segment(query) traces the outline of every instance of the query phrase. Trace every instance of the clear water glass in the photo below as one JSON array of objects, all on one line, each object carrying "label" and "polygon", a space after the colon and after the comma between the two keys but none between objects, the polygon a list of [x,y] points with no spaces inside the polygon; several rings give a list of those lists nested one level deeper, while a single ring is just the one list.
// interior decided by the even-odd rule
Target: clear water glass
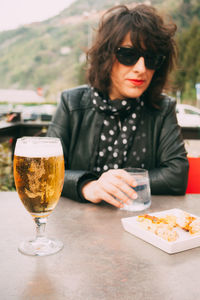
[{"label": "clear water glass", "polygon": [[123,208],[120,209],[123,210],[136,212],[139,211],[143,211],[151,206],[151,199],[150,184],[148,172],[146,169],[138,168],[125,168],[124,170],[128,172],[133,176],[137,183],[137,187],[133,187],[137,194],[137,198],[135,199],[131,199],[130,197],[130,204],[125,204]]}]

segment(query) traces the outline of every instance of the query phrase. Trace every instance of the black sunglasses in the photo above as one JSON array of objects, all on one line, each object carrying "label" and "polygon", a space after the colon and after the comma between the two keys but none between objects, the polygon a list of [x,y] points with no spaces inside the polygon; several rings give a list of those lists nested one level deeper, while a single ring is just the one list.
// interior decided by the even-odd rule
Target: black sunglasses
[{"label": "black sunglasses", "polygon": [[134,48],[120,47],[116,49],[116,57],[119,62],[124,65],[129,66],[136,64],[140,57],[143,57],[145,61],[145,65],[147,69],[150,69],[155,70],[160,68],[166,57],[163,55],[155,54],[151,54],[146,51],[140,51]]}]

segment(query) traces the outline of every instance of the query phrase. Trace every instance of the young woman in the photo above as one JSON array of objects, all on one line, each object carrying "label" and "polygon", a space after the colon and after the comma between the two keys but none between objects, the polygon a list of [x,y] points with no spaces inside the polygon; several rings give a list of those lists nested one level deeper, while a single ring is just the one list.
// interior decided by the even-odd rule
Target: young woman
[{"label": "young woman", "polygon": [[79,201],[98,203],[103,200],[117,207],[123,207],[130,197],[138,197],[133,188],[135,184],[134,180],[123,168],[128,167],[137,167],[149,170],[151,194],[171,194],[180,195],[185,193],[187,183],[188,163],[183,142],[177,122],[175,110],[175,101],[163,93],[169,74],[173,67],[176,56],[176,47],[173,37],[177,27],[173,24],[166,24],[153,7],[144,5],[139,5],[130,9],[126,6],[120,5],[107,11],[101,20],[94,44],[88,52],[88,86],[82,86],[63,92],[59,106],[48,131],[48,135],[59,137],[63,145],[66,168],[63,196]]}]

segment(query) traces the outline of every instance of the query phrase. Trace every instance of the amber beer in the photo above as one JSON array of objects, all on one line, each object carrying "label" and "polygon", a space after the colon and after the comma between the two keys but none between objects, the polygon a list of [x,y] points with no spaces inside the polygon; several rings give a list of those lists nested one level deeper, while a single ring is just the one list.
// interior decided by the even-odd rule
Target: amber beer
[{"label": "amber beer", "polygon": [[14,158],[14,176],[16,188],[20,198],[26,208],[31,214],[34,217],[45,217],[49,215],[55,207],[60,197],[63,185],[64,175],[64,161],[62,153],[57,147],[46,148],[38,143],[34,148],[27,144],[21,146],[16,148]]}]

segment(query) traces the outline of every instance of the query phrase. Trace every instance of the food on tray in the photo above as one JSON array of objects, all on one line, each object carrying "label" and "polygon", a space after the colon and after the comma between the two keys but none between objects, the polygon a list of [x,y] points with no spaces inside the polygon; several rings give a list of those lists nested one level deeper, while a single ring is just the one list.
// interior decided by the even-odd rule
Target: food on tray
[{"label": "food on tray", "polygon": [[196,235],[200,234],[200,218],[196,218],[191,215],[190,214],[183,211],[178,215],[177,216],[173,215],[168,215],[160,217],[153,216],[147,214],[138,216],[138,221],[142,227],[146,230],[150,231],[160,237],[170,242],[175,241],[177,240],[179,236],[177,230],[176,232],[176,228],[180,228],[188,232],[192,235]]},{"label": "food on tray", "polygon": [[165,217],[160,218],[153,216],[148,215],[146,214],[147,215],[138,216],[138,222],[139,220],[141,226],[146,230],[148,230],[159,236],[164,239],[168,241],[173,241],[177,240],[178,236],[178,234],[174,229],[174,228],[176,225],[176,217],[171,215]]},{"label": "food on tray", "polygon": [[189,228],[189,230],[190,234],[195,235],[200,234],[200,220],[199,218],[194,220],[190,223]]},{"label": "food on tray", "polygon": [[155,233],[157,235],[166,240],[170,242],[176,241],[177,240],[179,236],[177,232],[172,228],[174,227],[172,227],[167,224],[160,223],[158,227],[156,228]]},{"label": "food on tray", "polygon": [[143,228],[152,232],[154,232],[156,227],[157,221],[158,223],[158,218],[154,216],[146,215],[141,215],[143,216],[138,216],[138,220]]},{"label": "food on tray", "polygon": [[177,226],[178,226],[183,229],[187,231],[189,231],[189,227],[190,225],[196,218],[190,215],[189,213],[182,211],[179,216],[177,216],[176,220]]}]

